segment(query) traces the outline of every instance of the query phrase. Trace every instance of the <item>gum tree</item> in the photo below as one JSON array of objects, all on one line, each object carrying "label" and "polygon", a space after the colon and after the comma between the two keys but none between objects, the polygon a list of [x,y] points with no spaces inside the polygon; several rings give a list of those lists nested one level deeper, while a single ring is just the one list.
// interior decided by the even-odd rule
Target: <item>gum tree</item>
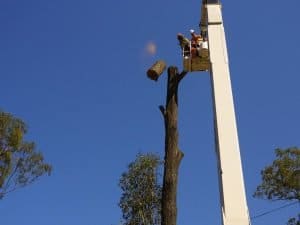
[{"label": "gum tree", "polygon": [[50,175],[52,169],[51,165],[44,162],[44,158],[42,154],[36,150],[36,146],[34,142],[24,140],[24,136],[27,132],[26,124],[20,119],[15,117],[9,113],[0,111],[0,198],[3,198],[6,194],[15,190],[33,183],[40,177],[46,174]]},{"label": "gum tree", "polygon": [[[261,198],[273,201],[277,200],[286,201],[298,201],[300,204],[300,149],[295,147],[284,149],[279,149],[279,148],[275,150],[276,158],[271,165],[265,167],[261,172],[262,181],[260,185],[258,185],[254,194],[254,197]],[[300,213],[298,218],[292,218],[288,221],[287,225],[300,225]]]},{"label": "gum tree", "polygon": [[159,173],[160,167],[162,163],[158,155],[151,153],[146,154],[138,154],[136,158],[133,162],[128,165],[127,171],[122,174],[119,182],[119,186],[122,190],[122,195],[118,206],[122,209],[123,223],[125,225],[160,225],[161,219],[160,215],[161,213],[161,193],[162,189],[159,180]]}]

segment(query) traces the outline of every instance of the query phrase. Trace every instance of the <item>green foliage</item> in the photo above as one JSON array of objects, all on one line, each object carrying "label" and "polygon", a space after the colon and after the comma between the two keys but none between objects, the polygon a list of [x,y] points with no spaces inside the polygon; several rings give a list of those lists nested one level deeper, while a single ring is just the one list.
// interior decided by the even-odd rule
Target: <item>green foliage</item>
[{"label": "green foliage", "polygon": [[[300,201],[300,149],[295,147],[283,149],[275,149],[276,158],[271,165],[264,168],[261,172],[262,179],[262,183],[258,186],[254,194],[254,197],[263,198],[270,200],[286,200],[291,201],[293,200]],[[290,225],[300,225],[300,221],[295,218],[291,218],[287,224]]]},{"label": "green foliage", "polygon": [[161,200],[162,187],[159,181],[159,170],[162,163],[160,159],[157,155],[149,153],[144,155],[142,154],[138,154],[134,162],[130,163],[127,171],[123,173],[119,181],[119,185],[122,190],[122,195],[120,200],[119,205],[122,211],[124,221],[124,225],[156,225],[160,224]]},{"label": "green foliage", "polygon": [[[299,219],[297,220],[296,218],[293,218],[289,219],[289,220],[287,224],[288,225],[300,225],[300,220]],[[300,216],[300,214],[298,214],[298,219]]]},{"label": "green foliage", "polygon": [[28,142],[24,140],[24,136],[27,131],[25,123],[21,120],[8,113],[0,111],[0,198],[2,198],[8,193],[32,183],[36,180],[41,176],[45,174],[50,175],[52,169],[50,165],[44,162],[43,155],[35,150],[35,142]]},{"label": "green foliage", "polygon": [[278,158],[273,161],[272,165],[265,167],[265,169],[261,171],[262,178],[262,182],[257,188],[254,194],[255,197],[259,197],[266,198],[270,200],[300,200],[300,149],[296,148],[289,148],[284,150],[278,149],[275,150],[276,156]]}]

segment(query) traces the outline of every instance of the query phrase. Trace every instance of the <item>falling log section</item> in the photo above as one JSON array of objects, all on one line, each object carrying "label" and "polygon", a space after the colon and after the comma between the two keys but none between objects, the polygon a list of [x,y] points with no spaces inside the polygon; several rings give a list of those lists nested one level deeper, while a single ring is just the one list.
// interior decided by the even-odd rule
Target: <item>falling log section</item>
[{"label": "falling log section", "polygon": [[166,64],[163,60],[159,60],[153,64],[150,68],[149,70],[148,68],[147,74],[148,78],[152,80],[157,81],[159,77],[164,71],[166,68]]}]

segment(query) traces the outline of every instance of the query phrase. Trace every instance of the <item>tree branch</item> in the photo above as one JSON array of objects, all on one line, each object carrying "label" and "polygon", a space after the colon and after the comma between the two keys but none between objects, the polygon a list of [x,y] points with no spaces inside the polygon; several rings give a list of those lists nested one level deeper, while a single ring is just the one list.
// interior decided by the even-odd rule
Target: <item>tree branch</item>
[{"label": "tree branch", "polygon": [[179,82],[185,77],[188,72],[187,71],[183,71],[179,74],[178,75],[178,82]]},{"label": "tree branch", "polygon": [[164,118],[166,115],[166,111],[163,105],[160,105],[159,108]]},{"label": "tree branch", "polygon": [[17,163],[13,171],[7,180],[7,181],[4,188],[3,187],[4,193],[6,189],[7,190],[9,186],[10,182],[10,181],[17,171],[18,167],[19,167],[18,163]]}]

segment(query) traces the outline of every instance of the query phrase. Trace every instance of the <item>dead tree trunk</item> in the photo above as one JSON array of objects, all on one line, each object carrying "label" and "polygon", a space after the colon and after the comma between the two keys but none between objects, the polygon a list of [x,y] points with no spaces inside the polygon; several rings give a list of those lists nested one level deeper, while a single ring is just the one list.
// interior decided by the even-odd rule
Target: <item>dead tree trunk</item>
[{"label": "dead tree trunk", "polygon": [[186,72],[179,74],[176,67],[169,67],[168,70],[167,95],[166,102],[166,106],[159,106],[164,118],[165,128],[165,153],[164,162],[165,160],[164,169],[163,185],[162,196],[162,221],[161,225],[176,225],[177,215],[177,205],[176,200],[177,192],[178,174],[179,166],[184,154],[180,150],[178,146],[178,131],[177,127],[178,113],[178,87],[181,80],[186,74]]}]

